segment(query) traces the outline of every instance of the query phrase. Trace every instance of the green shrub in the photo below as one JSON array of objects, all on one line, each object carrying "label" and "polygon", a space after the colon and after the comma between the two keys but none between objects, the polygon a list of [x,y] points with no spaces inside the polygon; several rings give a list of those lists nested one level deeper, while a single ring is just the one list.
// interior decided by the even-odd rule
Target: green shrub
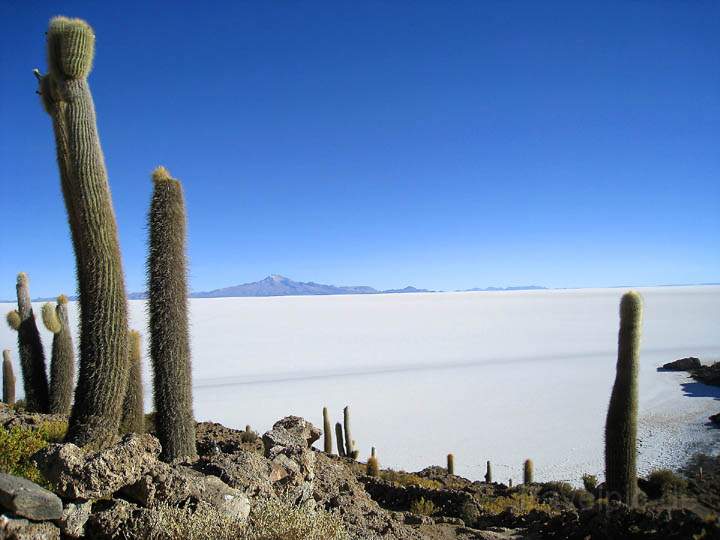
[{"label": "green shrub", "polygon": [[588,474],[584,474],[582,477],[583,484],[585,489],[589,492],[594,492],[597,487],[598,483],[598,478],[594,475]]},{"label": "green shrub", "polygon": [[484,497],[477,499],[484,513],[492,515],[497,515],[509,510],[518,515],[524,515],[534,510],[545,512],[549,514],[555,513],[551,506],[538,500],[536,496],[530,493],[516,492],[507,497],[500,496],[498,497]]},{"label": "green shrub", "polygon": [[572,485],[566,482],[554,481],[552,482],[548,482],[543,485],[538,495],[541,496],[551,492],[556,492],[565,498],[570,499],[572,498],[575,490]]},{"label": "green shrub", "polygon": [[668,469],[660,469],[651,472],[648,476],[647,480],[648,496],[656,498],[683,494],[686,490],[688,485],[688,481],[672,471]]},{"label": "green shrub", "polygon": [[297,506],[285,500],[272,499],[266,500],[256,499],[253,503],[251,512],[244,535],[236,537],[251,540],[345,540],[349,538],[340,518],[337,514],[322,510],[312,510]]},{"label": "green shrub", "polygon": [[67,422],[55,421],[53,422],[45,422],[34,429],[17,426],[7,429],[0,426],[0,472],[23,477],[45,487],[49,487],[48,483],[37,468],[31,461],[30,457],[50,443],[62,440],[67,430]]},{"label": "green shrub", "polygon": [[412,502],[410,508],[410,512],[420,515],[429,516],[433,515],[437,510],[436,505],[431,501],[422,497]]},{"label": "green shrub", "polygon": [[405,486],[414,485],[429,489],[441,489],[443,486],[441,482],[419,476],[414,474],[401,471],[385,470],[380,473],[380,477],[384,480]]}]

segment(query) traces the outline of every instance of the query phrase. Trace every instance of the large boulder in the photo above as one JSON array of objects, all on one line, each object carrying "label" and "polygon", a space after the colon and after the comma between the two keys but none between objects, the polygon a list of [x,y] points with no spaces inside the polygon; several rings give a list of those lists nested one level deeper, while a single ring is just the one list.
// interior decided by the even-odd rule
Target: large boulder
[{"label": "large boulder", "polygon": [[52,520],[60,518],[63,509],[61,500],[57,495],[26,479],[3,473],[0,473],[0,506],[13,514],[27,518],[35,521]]},{"label": "large boulder", "polygon": [[321,431],[309,422],[300,417],[294,416],[289,416],[280,420],[274,424],[272,429],[264,434],[262,438],[265,450],[265,456],[271,459],[284,448],[294,447],[298,447],[302,449],[308,449],[321,436]]},{"label": "large boulder", "polygon": [[50,445],[36,454],[34,460],[47,479],[55,486],[55,490],[61,497],[71,500],[89,500],[103,498],[111,495],[123,487],[136,482],[147,472],[157,465],[161,447],[157,439],[149,434],[131,434],[124,437],[118,444],[100,452],[87,452],[71,443]]},{"label": "large boulder", "polygon": [[231,487],[241,490],[251,497],[270,497],[275,495],[270,478],[272,467],[268,459],[254,452],[240,451],[233,454],[222,454],[206,456],[200,459],[195,465],[202,473],[216,476]]},{"label": "large boulder", "polygon": [[60,533],[59,529],[49,522],[35,523],[30,522],[26,519],[9,517],[4,515],[0,515],[0,540],[60,540]]},{"label": "large boulder", "polygon": [[695,357],[688,357],[680,359],[664,364],[662,367],[663,370],[674,371],[690,371],[701,367],[701,363],[699,359]]},{"label": "large boulder", "polygon": [[206,476],[201,473],[182,466],[172,467],[159,461],[155,467],[142,476],[137,482],[123,488],[121,492],[125,497],[145,507],[151,507],[160,503],[166,503],[174,505],[189,502],[196,504],[202,501],[213,507],[219,512],[235,520],[244,521],[250,512],[250,503],[248,497],[242,492],[229,486],[215,476]]}]

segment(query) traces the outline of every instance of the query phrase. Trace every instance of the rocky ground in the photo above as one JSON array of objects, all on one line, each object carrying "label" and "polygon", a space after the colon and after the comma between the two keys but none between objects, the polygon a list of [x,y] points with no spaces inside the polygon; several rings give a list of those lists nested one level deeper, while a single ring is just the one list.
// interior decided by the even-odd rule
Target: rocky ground
[{"label": "rocky ground", "polygon": [[[49,490],[17,476],[0,473],[0,539],[99,539],[244,538],[268,540],[321,539],[400,539],[645,538],[720,538],[716,514],[720,512],[720,459],[698,458],[685,472],[689,478],[677,492],[669,492],[663,485],[641,484],[649,492],[644,509],[632,510],[596,498],[596,494],[561,483],[520,485],[513,488],[498,483],[472,482],[434,466],[413,474],[383,470],[379,477],[366,476],[365,465],[310,448],[322,433],[301,417],[283,417],[262,437],[209,422],[197,424],[198,461],[168,465],[158,460],[160,444],[152,434],[127,434],[115,446],[101,452],[87,453],[71,444],[49,444],[32,456]],[[0,411],[0,427],[31,430],[61,418],[20,413],[4,406]]]}]

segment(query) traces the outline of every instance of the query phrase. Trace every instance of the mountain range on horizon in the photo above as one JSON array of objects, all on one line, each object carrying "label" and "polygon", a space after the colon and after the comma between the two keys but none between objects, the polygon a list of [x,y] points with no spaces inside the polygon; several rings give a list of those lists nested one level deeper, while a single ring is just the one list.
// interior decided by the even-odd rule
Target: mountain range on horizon
[{"label": "mountain range on horizon", "polygon": [[[379,290],[369,286],[340,286],[324,284],[313,282],[298,282],[278,274],[272,274],[261,280],[207,291],[189,293],[190,298],[264,297],[283,296],[351,295],[356,294],[393,294],[445,292],[437,290],[423,289],[410,286],[400,289],[391,289]],[[476,288],[458,290],[453,292],[529,291],[536,290],[548,290],[548,287],[535,285]],[[147,292],[133,292],[128,294],[128,299],[133,300],[147,299]],[[720,285],[720,283],[700,283],[698,284],[678,284],[656,285],[666,287],[693,285]],[[35,302],[56,300],[56,297],[41,297],[31,300]],[[15,300],[2,300],[3,303],[11,303]],[[70,296],[70,300],[77,300],[77,296]],[[627,287],[631,286],[616,286],[610,288]]]}]

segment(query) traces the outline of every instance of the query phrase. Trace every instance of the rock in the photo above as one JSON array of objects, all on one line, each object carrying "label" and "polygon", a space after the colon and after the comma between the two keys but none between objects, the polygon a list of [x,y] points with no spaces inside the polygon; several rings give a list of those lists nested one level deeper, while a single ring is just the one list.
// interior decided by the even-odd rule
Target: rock
[{"label": "rock", "polygon": [[187,502],[197,503],[203,502],[213,507],[218,511],[235,520],[244,521],[250,512],[250,503],[248,498],[242,491],[230,487],[217,477],[213,476],[206,476],[199,472],[182,466],[172,467],[159,461],[155,467],[133,484],[122,489],[121,493],[128,498],[145,507],[150,507],[163,502],[175,505]]},{"label": "rock", "polygon": [[51,445],[36,454],[34,460],[47,479],[53,484],[61,497],[72,500],[87,500],[103,498],[111,495],[123,487],[136,482],[148,471],[157,465],[161,446],[157,439],[149,434],[131,434],[124,437],[118,444],[100,452],[88,453],[73,444],[59,444]]},{"label": "rock", "polygon": [[55,494],[24,478],[14,476],[0,472],[0,506],[4,508],[13,514],[37,521],[59,519],[62,513],[62,502]]},{"label": "rock", "polygon": [[700,368],[701,364],[699,359],[695,357],[688,357],[680,359],[667,363],[662,366],[662,370],[679,371],[688,371]]},{"label": "rock", "polygon": [[[135,530],[127,530],[134,524],[140,524],[142,513],[142,509],[135,505],[123,500],[112,500],[106,506],[91,514],[88,520],[86,528],[86,536],[95,540],[114,540],[117,538],[146,538],[150,535],[145,536],[137,534]],[[141,531],[145,527],[136,527]]]},{"label": "rock", "polygon": [[39,523],[32,523],[25,519],[16,519],[4,515],[0,515],[0,540],[60,540],[60,530],[52,524],[47,522]]},{"label": "rock", "polygon": [[280,420],[274,424],[272,429],[264,434],[262,438],[265,450],[265,456],[271,459],[274,457],[273,453],[273,449],[278,448],[299,447],[303,449],[307,449],[321,436],[321,431],[309,422],[300,417],[294,416],[289,416]]},{"label": "rock", "polygon": [[252,441],[248,441],[245,432],[225,427],[218,423],[206,422],[201,422],[196,425],[196,444],[199,455],[203,456],[208,455],[217,455],[223,453],[227,454],[234,453],[241,451],[256,451],[261,453],[263,450],[263,442],[259,439]]},{"label": "rock", "polygon": [[200,459],[195,466],[203,473],[216,476],[231,487],[241,490],[250,497],[272,497],[274,493],[270,478],[272,467],[269,460],[262,456],[253,452],[240,451],[231,455],[223,454],[206,456]]},{"label": "rock", "polygon": [[720,425],[720,413],[718,413],[713,415],[707,418],[711,421],[709,422],[711,422],[715,424]]},{"label": "rock", "polygon": [[65,537],[72,538],[82,538],[85,532],[85,526],[91,513],[92,505],[91,501],[77,504],[71,503],[67,504],[63,510],[62,515],[58,522],[61,531]]}]

